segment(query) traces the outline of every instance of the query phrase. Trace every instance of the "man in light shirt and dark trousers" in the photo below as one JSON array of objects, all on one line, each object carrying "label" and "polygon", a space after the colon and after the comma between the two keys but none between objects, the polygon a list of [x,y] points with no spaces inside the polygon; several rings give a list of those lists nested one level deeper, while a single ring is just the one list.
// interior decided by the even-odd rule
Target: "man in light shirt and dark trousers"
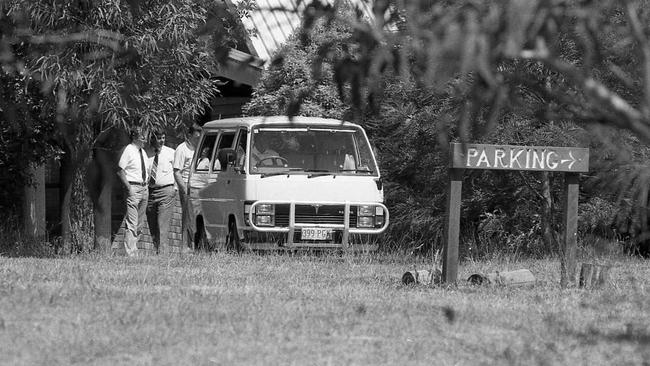
[{"label": "man in light shirt and dark trousers", "polygon": [[[198,124],[193,124],[186,133],[185,141],[178,146],[175,151],[173,164],[174,176],[177,186],[180,200],[183,212],[182,217],[182,229],[184,234],[186,234],[190,219],[188,203],[188,180],[191,162],[195,150],[200,138],[202,129]],[[193,244],[188,236],[188,242],[182,244],[181,252],[187,252],[193,250]]]},{"label": "man in light shirt and dark trousers", "polygon": [[150,143],[146,150],[148,157],[148,161],[150,168],[148,182],[149,190],[147,210],[147,220],[155,248],[157,253],[162,254],[170,254],[169,235],[175,200],[175,194],[173,168],[174,154],[174,149],[164,145],[166,135],[162,129],[157,129],[151,134]]},{"label": "man in light shirt and dark trousers", "polygon": [[126,226],[124,244],[127,256],[133,257],[138,256],[138,240],[145,222],[145,215],[148,199],[148,175],[149,165],[144,146],[146,139],[145,131],[141,128],[134,128],[130,133],[131,143],[126,146],[122,152],[118,164],[118,169],[117,174],[127,193],[126,202],[126,212],[125,216]]}]

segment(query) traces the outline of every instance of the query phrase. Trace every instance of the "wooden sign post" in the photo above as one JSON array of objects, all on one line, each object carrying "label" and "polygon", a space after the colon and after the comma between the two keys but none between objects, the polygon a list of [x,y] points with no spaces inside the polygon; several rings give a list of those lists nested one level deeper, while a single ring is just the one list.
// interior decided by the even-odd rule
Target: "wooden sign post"
[{"label": "wooden sign post", "polygon": [[447,208],[447,216],[445,224],[445,245],[443,251],[443,262],[442,281],[449,284],[457,282],[461,195],[462,185],[462,177],[464,169],[486,169],[540,171],[565,172],[565,200],[563,216],[564,229],[563,242],[561,246],[562,255],[561,260],[561,285],[565,287],[574,281],[576,264],[578,190],[578,183],[579,173],[588,171],[589,149],[585,148],[498,145],[450,143],[451,162],[449,172],[449,178]]}]

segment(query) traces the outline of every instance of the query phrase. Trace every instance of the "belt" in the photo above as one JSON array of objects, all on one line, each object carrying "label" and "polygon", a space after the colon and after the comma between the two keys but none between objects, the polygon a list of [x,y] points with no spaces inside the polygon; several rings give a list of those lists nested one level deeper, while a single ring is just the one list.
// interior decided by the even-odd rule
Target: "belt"
[{"label": "belt", "polygon": [[149,188],[154,189],[160,189],[169,187],[174,185],[173,182],[172,184],[162,185],[150,185]]},{"label": "belt", "polygon": [[129,181],[127,182],[131,185],[144,186],[148,185],[146,183],[133,181]]}]

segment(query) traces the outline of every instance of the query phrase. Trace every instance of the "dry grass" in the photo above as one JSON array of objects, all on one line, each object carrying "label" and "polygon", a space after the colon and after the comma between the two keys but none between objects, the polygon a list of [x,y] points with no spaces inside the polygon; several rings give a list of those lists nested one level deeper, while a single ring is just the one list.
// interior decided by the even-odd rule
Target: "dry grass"
[{"label": "dry grass", "polygon": [[425,268],[430,264],[409,258],[264,255],[266,256],[221,254],[184,257],[152,257],[136,259],[84,256],[60,259],[0,258],[0,363],[10,365],[189,365],[358,365],[484,365],[647,364],[650,360],[650,262],[622,257],[613,261],[612,281],[606,289],[589,291],[575,289],[561,290],[558,285],[559,263],[549,260],[511,263],[507,261],[473,262],[461,265],[461,280],[474,272],[528,268],[543,282],[531,288],[472,287],[461,281],[457,288],[436,288],[401,285],[401,274],[414,267]]}]

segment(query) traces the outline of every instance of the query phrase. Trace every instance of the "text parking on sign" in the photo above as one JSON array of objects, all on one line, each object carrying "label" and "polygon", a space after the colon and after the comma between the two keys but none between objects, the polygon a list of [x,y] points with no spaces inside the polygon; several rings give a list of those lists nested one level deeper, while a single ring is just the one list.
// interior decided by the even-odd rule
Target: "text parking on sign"
[{"label": "text parking on sign", "polygon": [[506,145],[470,144],[452,143],[452,168],[479,169],[522,170],[568,172],[588,172],[589,148],[566,147],[516,146]]}]

